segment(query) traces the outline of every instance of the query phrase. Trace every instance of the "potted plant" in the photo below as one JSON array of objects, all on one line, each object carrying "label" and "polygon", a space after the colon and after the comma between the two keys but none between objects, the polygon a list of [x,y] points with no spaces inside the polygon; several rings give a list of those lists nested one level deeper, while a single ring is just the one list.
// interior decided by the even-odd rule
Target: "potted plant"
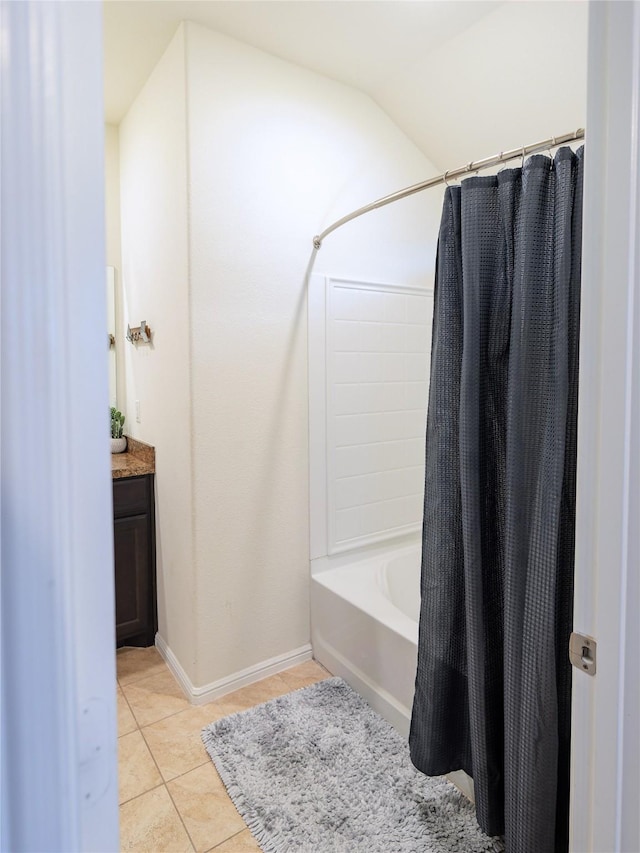
[{"label": "potted plant", "polygon": [[125,420],[125,416],[119,411],[115,407],[111,407],[110,411],[111,431],[111,453],[120,453],[126,450],[127,440],[123,433],[123,428]]}]

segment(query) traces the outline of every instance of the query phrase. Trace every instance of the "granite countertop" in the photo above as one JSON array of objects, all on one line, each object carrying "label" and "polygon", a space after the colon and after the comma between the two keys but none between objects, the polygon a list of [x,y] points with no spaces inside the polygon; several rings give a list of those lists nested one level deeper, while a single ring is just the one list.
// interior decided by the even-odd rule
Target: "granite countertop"
[{"label": "granite countertop", "polygon": [[117,479],[155,473],[155,449],[151,446],[127,436],[127,449],[125,453],[111,454],[112,470],[112,478]]}]

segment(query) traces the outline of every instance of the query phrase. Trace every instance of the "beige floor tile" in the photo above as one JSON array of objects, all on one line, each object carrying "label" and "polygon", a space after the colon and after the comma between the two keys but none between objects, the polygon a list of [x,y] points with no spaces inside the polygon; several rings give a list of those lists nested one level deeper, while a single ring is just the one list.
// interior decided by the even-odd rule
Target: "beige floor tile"
[{"label": "beige floor tile", "polygon": [[151,724],[170,715],[191,707],[181,688],[170,672],[165,667],[164,671],[131,683],[120,685],[140,728]]},{"label": "beige floor tile", "polygon": [[296,690],[308,686],[326,678],[330,677],[330,673],[314,660],[310,660],[279,673],[280,677],[284,680],[290,690]]},{"label": "beige floor tile", "polygon": [[228,694],[210,703],[207,707],[220,710],[219,716],[223,716],[250,708],[254,706],[265,702],[291,691],[291,689],[279,675],[275,675]]},{"label": "beige floor tile", "polygon": [[214,848],[217,853],[261,853],[261,849],[248,828],[219,845]]},{"label": "beige floor tile", "polygon": [[210,760],[201,739],[201,731],[205,726],[224,715],[215,705],[194,706],[157,722],[143,729],[143,734],[166,782],[167,781],[181,775]]},{"label": "beige floor tile", "polygon": [[161,786],[126,803],[120,807],[120,845],[122,853],[185,853],[194,851],[193,846],[165,786]]},{"label": "beige floor tile", "polygon": [[214,765],[210,762],[168,783],[167,786],[197,851],[205,851],[243,830],[246,826],[229,797]]},{"label": "beige floor tile", "polygon": [[[184,709],[143,727],[143,734],[166,782],[210,760],[201,739],[201,730],[210,723],[230,714],[245,710],[268,700],[287,693],[290,689],[278,675],[241,689],[203,706],[188,706]],[[145,681],[123,688],[139,721],[149,710],[148,705],[143,705],[143,697],[135,689],[147,686]],[[138,714],[137,703],[141,702],[141,709]]]},{"label": "beige floor tile", "polygon": [[117,650],[116,661],[118,682],[122,685],[166,671],[166,664],[154,646],[146,648],[125,647]]},{"label": "beige floor tile", "polygon": [[136,730],[137,726],[135,719],[119,686],[117,688],[117,706],[118,728],[118,735],[119,737],[128,733]]},{"label": "beige floor tile", "polygon": [[135,731],[121,737],[118,741],[119,759],[119,802],[123,803],[157,786],[162,783],[162,778],[140,732]]}]

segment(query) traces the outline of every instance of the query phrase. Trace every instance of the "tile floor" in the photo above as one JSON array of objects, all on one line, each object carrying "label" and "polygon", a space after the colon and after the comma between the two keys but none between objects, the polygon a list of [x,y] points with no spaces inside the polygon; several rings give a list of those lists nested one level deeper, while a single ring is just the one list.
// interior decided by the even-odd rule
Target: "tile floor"
[{"label": "tile floor", "polygon": [[221,853],[253,853],[260,850],[231,801],[201,741],[200,730],[210,722],[328,677],[326,670],[314,661],[309,661],[201,706],[191,706],[156,649],[124,648],[117,652],[120,816],[120,845],[123,852],[166,853],[174,851],[217,851]]}]

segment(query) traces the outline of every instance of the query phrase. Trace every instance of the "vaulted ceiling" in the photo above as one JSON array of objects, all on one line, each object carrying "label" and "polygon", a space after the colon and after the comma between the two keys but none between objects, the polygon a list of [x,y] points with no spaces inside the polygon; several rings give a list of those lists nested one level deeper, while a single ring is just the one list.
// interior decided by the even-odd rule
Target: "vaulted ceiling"
[{"label": "vaulted ceiling", "polygon": [[506,2],[435,0],[173,0],[107,0],[104,4],[106,122],[118,125],[182,20],[191,20],[367,93],[440,169],[453,168],[465,162],[572,130],[585,124],[586,95],[587,3],[582,0],[513,0]]}]

